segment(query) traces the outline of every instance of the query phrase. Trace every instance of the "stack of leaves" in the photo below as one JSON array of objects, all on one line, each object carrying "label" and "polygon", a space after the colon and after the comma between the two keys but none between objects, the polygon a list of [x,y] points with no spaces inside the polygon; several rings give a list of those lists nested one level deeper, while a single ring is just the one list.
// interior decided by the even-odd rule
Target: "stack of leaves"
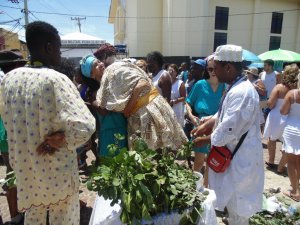
[{"label": "stack of leaves", "polygon": [[[98,192],[99,196],[112,200],[111,205],[120,204],[122,211],[120,217],[121,221],[126,224],[141,224],[142,220],[147,221],[151,221],[153,216],[163,213],[179,212],[183,214],[180,224],[196,224],[203,209],[201,206],[205,199],[204,195],[196,190],[196,182],[198,178],[194,175],[192,171],[176,163],[174,154],[166,148],[159,153],[149,148],[143,139],[137,138],[134,143],[133,148],[129,151],[125,148],[119,149],[117,144],[109,146],[111,154],[118,152],[118,155],[106,157],[101,159],[100,166],[94,167],[90,176],[87,181],[87,185],[88,189]],[[182,153],[190,150],[191,145],[187,144],[179,151]]]},{"label": "stack of leaves", "polygon": [[265,225],[293,225],[300,224],[300,214],[298,213],[297,213],[292,216],[287,215],[287,213],[283,212],[279,212],[277,211],[273,213],[271,213],[267,211],[264,211],[257,213],[253,216],[250,219],[250,225],[256,225],[260,224]]},{"label": "stack of leaves", "polygon": [[[267,198],[271,197],[275,195],[276,195],[276,199],[282,204],[283,208],[278,210],[274,212],[270,212],[266,210],[257,213],[250,218],[249,224],[252,225],[262,224],[265,225],[296,225],[300,225],[300,211],[299,209],[295,210],[292,214],[288,212],[293,205],[290,201],[285,201],[285,198],[283,198],[279,195],[277,195],[280,191],[280,188],[272,188],[265,190],[264,195]],[[283,210],[284,207],[289,210]]]}]

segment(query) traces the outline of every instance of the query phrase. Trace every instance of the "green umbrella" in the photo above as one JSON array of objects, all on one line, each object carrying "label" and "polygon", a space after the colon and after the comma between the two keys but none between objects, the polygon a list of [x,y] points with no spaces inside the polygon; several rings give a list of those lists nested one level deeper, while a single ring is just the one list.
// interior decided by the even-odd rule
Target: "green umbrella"
[{"label": "green umbrella", "polygon": [[268,51],[257,56],[262,60],[264,60],[271,59],[275,61],[282,61],[291,62],[300,61],[300,54],[292,51],[280,49],[276,50],[274,50]]}]

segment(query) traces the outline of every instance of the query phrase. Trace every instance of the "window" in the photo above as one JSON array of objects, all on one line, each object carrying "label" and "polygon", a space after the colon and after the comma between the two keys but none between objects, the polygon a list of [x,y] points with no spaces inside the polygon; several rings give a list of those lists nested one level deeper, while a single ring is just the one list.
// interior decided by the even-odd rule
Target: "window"
[{"label": "window", "polygon": [[227,44],[227,33],[215,32],[214,37],[214,52],[219,45],[223,45]]},{"label": "window", "polygon": [[273,12],[272,15],[271,29],[271,33],[280,34],[281,34],[282,30],[283,17],[283,13],[281,13]]},{"label": "window", "polygon": [[228,28],[228,22],[229,8],[227,7],[222,7],[216,6],[215,17],[215,29],[220,30],[227,30]]},{"label": "window", "polygon": [[270,36],[269,50],[276,50],[280,48],[281,38],[280,36]]}]

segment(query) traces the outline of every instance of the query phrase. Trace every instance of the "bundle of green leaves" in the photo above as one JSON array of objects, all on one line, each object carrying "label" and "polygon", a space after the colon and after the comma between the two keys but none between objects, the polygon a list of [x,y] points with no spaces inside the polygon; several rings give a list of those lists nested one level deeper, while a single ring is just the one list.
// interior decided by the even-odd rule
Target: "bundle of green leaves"
[{"label": "bundle of green leaves", "polygon": [[[270,212],[266,210],[257,213],[250,218],[249,224],[252,225],[262,224],[265,225],[296,225],[300,225],[300,211],[297,210],[293,215],[289,214],[286,210],[282,210],[282,208],[274,212]],[[280,188],[274,189],[275,188],[271,188],[266,190],[265,189],[264,196],[267,198],[271,197],[275,195],[278,202],[280,202],[283,207],[284,208],[288,209],[293,203],[285,198],[277,194],[280,192]]]},{"label": "bundle of green leaves", "polygon": [[[120,204],[122,211],[120,217],[121,221],[126,224],[141,224],[142,221],[151,221],[153,216],[163,213],[179,212],[182,216],[180,223],[181,225],[190,224],[196,224],[200,217],[203,210],[201,205],[205,199],[205,195],[196,190],[196,182],[199,178],[195,176],[191,170],[175,162],[175,157],[174,153],[166,148],[160,152],[150,149],[142,138],[137,138],[134,143],[133,148],[129,151],[125,148],[119,149],[117,142],[109,147],[111,155],[101,159],[100,166],[92,168],[92,172],[87,181],[87,185],[88,189],[98,192],[98,195],[111,200],[111,205]],[[190,150],[192,144],[188,143],[181,148],[179,152],[182,154]]]},{"label": "bundle of green leaves", "polygon": [[252,225],[256,225],[260,224],[267,225],[293,225],[300,224],[300,217],[299,213],[294,214],[296,215],[290,216],[285,212],[281,212],[277,211],[273,213],[267,211],[263,211],[258,213],[257,213],[253,216],[250,219],[249,224]]},{"label": "bundle of green leaves", "polygon": [[9,189],[16,187],[16,179],[14,171],[10,171],[12,172],[7,173],[5,179],[2,181],[0,181],[0,185],[4,185],[5,186]]}]

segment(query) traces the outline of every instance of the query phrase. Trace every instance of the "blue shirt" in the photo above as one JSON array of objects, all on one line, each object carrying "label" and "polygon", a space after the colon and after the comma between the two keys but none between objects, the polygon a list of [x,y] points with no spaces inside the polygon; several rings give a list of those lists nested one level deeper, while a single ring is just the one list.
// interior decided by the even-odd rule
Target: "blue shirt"
[{"label": "blue shirt", "polygon": [[205,116],[214,115],[218,110],[220,102],[223,92],[225,89],[225,85],[222,83],[220,83],[216,91],[217,92],[214,92],[207,80],[200,80],[194,84],[194,85],[192,90],[186,99],[186,102],[193,108],[194,112],[196,112],[198,117],[201,118]]}]

